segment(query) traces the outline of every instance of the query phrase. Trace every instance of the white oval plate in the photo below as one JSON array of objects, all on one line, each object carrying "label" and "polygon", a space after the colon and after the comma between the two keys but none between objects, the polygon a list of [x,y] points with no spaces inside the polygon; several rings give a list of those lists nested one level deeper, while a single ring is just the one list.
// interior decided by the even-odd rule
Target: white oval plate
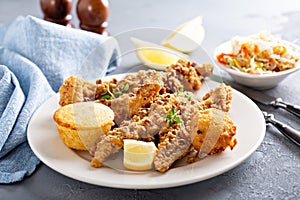
[{"label": "white oval plate", "polygon": [[[258,107],[248,98],[240,92],[233,90],[233,100],[230,115],[237,127],[237,144],[233,151],[228,149],[220,154],[207,157],[197,162],[180,167],[172,168],[165,173],[161,173],[154,171],[149,171],[149,173],[128,173],[115,170],[107,167],[99,168],[92,168],[87,160],[81,157],[74,151],[65,146],[60,138],[53,120],[53,114],[58,107],[59,95],[57,94],[44,103],[35,113],[31,119],[28,128],[28,139],[30,147],[41,161],[54,170],[64,175],[80,181],[92,184],[116,188],[137,189],[146,189],[165,188],[184,185],[201,181],[221,174],[239,165],[255,151],[261,143],[264,137],[266,128],[264,119]],[[200,98],[206,92],[220,84],[206,79],[201,89],[196,95]],[[117,78],[121,78],[125,75],[113,76]]]}]

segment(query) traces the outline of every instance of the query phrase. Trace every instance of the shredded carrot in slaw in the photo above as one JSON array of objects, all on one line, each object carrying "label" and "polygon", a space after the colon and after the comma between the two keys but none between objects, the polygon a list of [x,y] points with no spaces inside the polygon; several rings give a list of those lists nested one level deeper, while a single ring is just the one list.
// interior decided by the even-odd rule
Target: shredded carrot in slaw
[{"label": "shredded carrot in slaw", "polygon": [[217,57],[218,62],[231,68],[244,72],[252,74],[261,74],[277,72],[282,71],[289,69],[294,68],[299,60],[299,52],[294,51],[294,49],[285,42],[281,40],[276,38],[269,33],[261,32],[261,33],[247,37],[237,37],[233,38],[231,42],[232,48],[232,52],[228,53],[220,53]]}]

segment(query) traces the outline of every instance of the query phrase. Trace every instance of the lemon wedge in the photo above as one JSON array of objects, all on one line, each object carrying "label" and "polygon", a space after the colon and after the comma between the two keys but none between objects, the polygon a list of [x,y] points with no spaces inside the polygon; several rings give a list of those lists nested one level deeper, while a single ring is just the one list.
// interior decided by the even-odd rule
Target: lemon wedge
[{"label": "lemon wedge", "polygon": [[185,23],[180,26],[172,33],[163,40],[161,44],[166,47],[185,53],[188,53],[193,51],[199,47],[202,43],[205,37],[205,30],[202,24],[202,18],[203,17],[199,16]]},{"label": "lemon wedge", "polygon": [[152,142],[148,142],[140,141],[129,139],[125,139],[124,142],[124,158],[123,163],[126,168],[133,170],[148,170],[152,168],[152,165],[154,157],[157,151],[157,149],[154,143]]},{"label": "lemon wedge", "polygon": [[145,65],[151,68],[159,70],[165,70],[167,66],[169,66],[176,63],[179,59],[189,60],[189,56],[180,52],[175,51],[157,44],[135,38],[131,38],[132,43],[135,45],[136,49],[136,54],[139,60]]}]

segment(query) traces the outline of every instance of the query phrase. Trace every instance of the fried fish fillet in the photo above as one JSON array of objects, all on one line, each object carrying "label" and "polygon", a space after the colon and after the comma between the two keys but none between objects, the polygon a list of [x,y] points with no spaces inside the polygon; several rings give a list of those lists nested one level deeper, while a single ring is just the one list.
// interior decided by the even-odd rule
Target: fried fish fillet
[{"label": "fried fish fillet", "polygon": [[193,162],[205,156],[214,154],[219,153],[223,151],[227,148],[233,149],[237,143],[237,139],[235,138],[236,132],[236,127],[230,117],[228,113],[218,109],[214,108],[210,108],[200,112],[198,116],[198,120],[197,124],[196,129],[191,132],[191,136],[192,144],[194,148],[197,152],[195,156],[189,158],[189,162]]},{"label": "fried fish fillet", "polygon": [[200,101],[199,106],[200,110],[204,110],[208,108],[216,108],[224,111],[227,112],[230,110],[232,98],[232,88],[223,83],[209,92],[206,93]]},{"label": "fried fish fillet", "polygon": [[[102,81],[101,79],[97,80],[96,84],[91,83],[84,80],[77,76],[71,76],[64,81],[59,90],[60,95],[60,99],[59,104],[62,106],[76,102],[91,101],[97,100],[101,103],[110,106],[110,100],[102,97],[107,95],[108,89],[110,94],[114,94],[115,90],[121,88],[126,85],[128,86],[128,90],[124,93],[129,93],[134,92],[140,87],[147,84],[157,84],[163,87],[169,88],[171,91],[176,92],[181,88],[185,90],[198,90],[201,86],[201,82],[204,77],[210,76],[214,67],[210,64],[197,65],[197,64],[193,62],[180,60],[177,63],[168,67],[167,68],[166,72],[162,72],[151,70],[141,70],[135,74],[130,74],[126,76],[123,80],[119,81],[113,79],[110,81]],[[116,90],[119,92],[121,90]]]}]

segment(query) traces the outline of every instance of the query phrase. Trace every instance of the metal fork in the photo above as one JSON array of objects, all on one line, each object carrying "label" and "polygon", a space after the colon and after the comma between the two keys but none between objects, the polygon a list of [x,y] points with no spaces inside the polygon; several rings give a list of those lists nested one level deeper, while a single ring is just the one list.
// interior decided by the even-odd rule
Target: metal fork
[{"label": "metal fork", "polygon": [[290,126],[279,121],[275,119],[274,115],[272,114],[268,114],[267,112],[263,111],[262,112],[263,114],[266,122],[271,124],[275,126],[280,132],[292,141],[299,146],[300,146],[300,132]]}]

